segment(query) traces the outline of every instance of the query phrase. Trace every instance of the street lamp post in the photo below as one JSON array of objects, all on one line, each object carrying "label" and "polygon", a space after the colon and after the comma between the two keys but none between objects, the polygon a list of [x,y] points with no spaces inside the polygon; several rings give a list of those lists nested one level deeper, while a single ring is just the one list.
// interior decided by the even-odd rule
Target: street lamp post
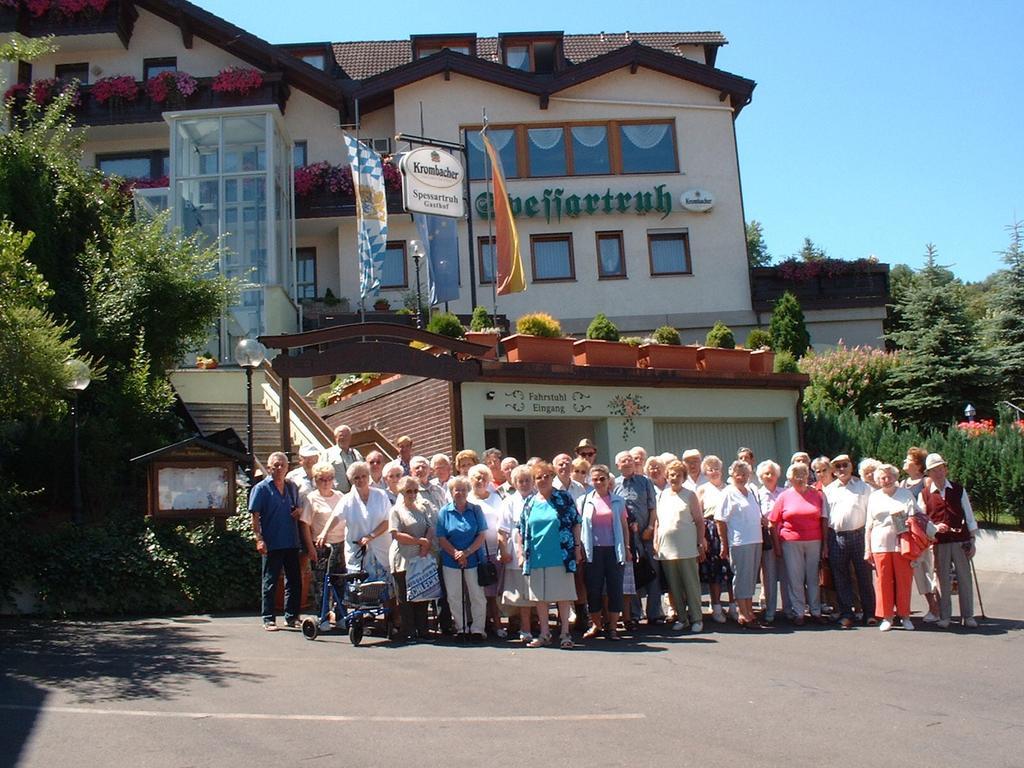
[{"label": "street lamp post", "polygon": [[73,427],[72,463],[73,485],[72,512],[72,522],[77,525],[81,523],[83,508],[80,478],[80,460],[78,402],[79,392],[87,388],[91,380],[91,375],[88,365],[83,361],[76,359],[69,359],[65,364],[68,375],[67,387],[72,394],[70,407]]},{"label": "street lamp post", "polygon": [[250,493],[254,483],[253,409],[252,386],[252,378],[253,370],[261,365],[266,355],[266,351],[263,345],[255,339],[247,338],[238,342],[235,349],[235,359],[238,364],[245,369],[246,375],[247,409],[247,428],[248,478]]},{"label": "street lamp post", "polygon": [[976,408],[970,403],[968,403],[964,410],[964,413],[967,418],[969,423],[973,423],[977,412]]},{"label": "street lamp post", "polygon": [[412,240],[410,243],[415,268],[416,290],[416,298],[417,302],[416,315],[417,328],[423,329],[422,304],[420,270],[421,261],[425,254],[424,246],[420,240]]}]

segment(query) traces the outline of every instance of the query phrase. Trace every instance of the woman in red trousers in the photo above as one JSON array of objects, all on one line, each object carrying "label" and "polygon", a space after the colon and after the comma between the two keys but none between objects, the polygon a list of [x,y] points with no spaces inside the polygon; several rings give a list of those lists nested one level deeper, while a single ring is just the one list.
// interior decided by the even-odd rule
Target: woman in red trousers
[{"label": "woman in red trousers", "polygon": [[898,487],[898,470],[889,463],[876,469],[876,480],[881,486],[870,494],[867,513],[865,558],[872,562],[875,569],[876,615],[881,621],[879,628],[883,633],[892,629],[894,617],[899,618],[902,629],[913,630],[914,626],[909,616],[913,575],[910,561],[900,554],[899,533],[907,529],[910,516],[919,512],[915,498],[909,490]]}]

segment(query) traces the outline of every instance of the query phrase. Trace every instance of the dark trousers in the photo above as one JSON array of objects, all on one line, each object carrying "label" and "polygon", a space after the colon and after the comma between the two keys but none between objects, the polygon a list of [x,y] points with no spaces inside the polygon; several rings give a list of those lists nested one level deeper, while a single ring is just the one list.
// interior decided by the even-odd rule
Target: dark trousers
[{"label": "dark trousers", "polygon": [[865,549],[865,532],[863,528],[852,531],[839,532],[829,529],[829,559],[838,600],[838,607],[842,618],[854,618],[854,604],[853,581],[850,574],[851,563],[855,574],[865,619],[875,616],[875,597],[871,565],[864,559]]},{"label": "dark trousers", "polygon": [[395,581],[399,608],[401,638],[406,639],[413,637],[426,637],[428,633],[428,601],[411,602],[407,600],[406,572],[396,572],[392,573]]},{"label": "dark trousers", "polygon": [[[329,569],[330,574],[342,574],[346,572],[343,543],[328,545],[322,550],[318,550],[318,563],[314,569],[313,588],[313,605],[318,614],[322,611],[323,601],[324,568]],[[331,594],[327,610],[333,610],[333,596]]]},{"label": "dark trousers", "polygon": [[614,546],[594,546],[592,552],[592,560],[587,563],[585,575],[589,610],[592,615],[602,612],[602,598],[606,593],[608,600],[608,611],[612,613],[621,613],[623,606],[623,582],[624,566],[617,561]]},{"label": "dark trousers", "polygon": [[282,549],[269,551],[262,559],[262,595],[261,610],[264,622],[272,622],[275,618],[275,604],[277,581],[283,567],[284,573],[285,597],[285,608],[284,613],[286,620],[298,618],[301,602],[301,578],[299,560],[299,549]]}]

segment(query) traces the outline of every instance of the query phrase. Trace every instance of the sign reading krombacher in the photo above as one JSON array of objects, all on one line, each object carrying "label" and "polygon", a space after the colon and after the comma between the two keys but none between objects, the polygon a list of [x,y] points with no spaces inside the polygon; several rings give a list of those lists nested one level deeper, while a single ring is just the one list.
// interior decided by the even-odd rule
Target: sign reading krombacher
[{"label": "sign reading krombacher", "polygon": [[[545,188],[540,197],[533,195],[524,198],[508,195],[513,216],[523,216],[531,218],[542,214],[547,222],[560,221],[563,215],[573,218],[583,215],[606,214],[628,214],[646,215],[651,212],[660,213],[663,219],[672,212],[672,194],[667,190],[666,185],[660,184],[648,190],[639,190],[634,193],[624,192],[613,193],[609,187],[604,193],[572,194],[565,196],[562,188]],[[474,207],[479,218],[492,218],[491,207],[492,193],[486,192],[475,197]]]},{"label": "sign reading krombacher", "polygon": [[411,213],[429,214],[452,218],[462,218],[464,214],[463,183],[464,173],[461,163],[449,153],[435,147],[421,147],[404,154],[401,159],[399,167],[403,175],[403,201],[405,210]]}]

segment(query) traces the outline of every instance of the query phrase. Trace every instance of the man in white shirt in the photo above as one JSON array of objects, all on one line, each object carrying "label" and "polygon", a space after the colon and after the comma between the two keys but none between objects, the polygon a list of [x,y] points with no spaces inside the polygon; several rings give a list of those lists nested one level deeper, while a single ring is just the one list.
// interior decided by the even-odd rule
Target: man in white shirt
[{"label": "man in white shirt", "polygon": [[864,624],[875,624],[875,598],[871,567],[865,556],[865,533],[868,499],[873,489],[853,474],[853,462],[847,454],[839,454],[830,463],[837,478],[825,488],[829,522],[828,555],[838,600],[842,628],[852,628],[854,616],[854,596],[850,568],[854,569],[864,615]]},{"label": "man in white shirt", "polygon": [[335,444],[329,448],[326,454],[326,460],[334,466],[335,472],[335,487],[343,493],[350,491],[350,485],[347,475],[347,468],[357,461],[362,461],[363,457],[357,449],[351,447],[352,430],[347,424],[341,424],[334,429]]},{"label": "man in white shirt", "polygon": [[553,460],[553,465],[556,471],[556,477],[552,482],[553,486],[557,489],[568,492],[575,502],[587,492],[583,485],[572,478],[572,457],[565,453],[556,456]]},{"label": "man in white shirt", "polygon": [[688,489],[695,492],[699,486],[708,482],[707,478],[701,470],[702,459],[702,455],[700,451],[696,449],[687,449],[682,456],[682,460],[686,467],[687,471],[687,477],[683,484]]},{"label": "man in white shirt", "polygon": [[320,453],[317,446],[310,444],[303,444],[299,450],[300,464],[286,474],[286,479],[292,481],[299,488],[300,501],[304,502],[309,493],[316,489],[312,473],[312,469],[319,459]]}]

